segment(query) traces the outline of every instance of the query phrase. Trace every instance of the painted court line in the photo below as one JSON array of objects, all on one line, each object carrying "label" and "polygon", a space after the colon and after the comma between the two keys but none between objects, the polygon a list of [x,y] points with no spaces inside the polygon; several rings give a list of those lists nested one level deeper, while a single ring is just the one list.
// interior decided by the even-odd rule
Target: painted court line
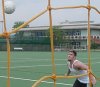
[{"label": "painted court line", "polygon": [[[21,66],[9,67],[13,69],[16,68],[23,68],[36,67],[44,67],[53,66],[51,64],[49,65],[40,65],[28,66]],[[0,69],[4,69],[8,67],[0,67]],[[61,65],[59,66],[63,65],[67,65],[65,64],[55,64],[57,65]]]},{"label": "painted court line", "polygon": [[[28,79],[20,78],[10,77],[10,79],[20,80],[29,81],[36,82],[37,80]],[[55,84],[62,85],[72,86],[72,84],[59,83],[57,83]],[[53,82],[43,81],[40,82],[45,83],[53,84]],[[7,78],[7,76],[0,76],[0,78]]]},{"label": "painted court line", "polygon": [[[13,69],[16,68],[14,69],[19,68],[29,68],[33,67],[31,68],[38,67],[44,67],[53,66],[51,64],[49,65],[39,65],[27,66],[19,66],[11,67],[9,68]],[[56,64],[56,66],[66,66],[68,64]],[[8,67],[0,67],[0,69],[6,69]],[[99,64],[100,62],[93,62],[95,63],[91,63],[94,64]]]},{"label": "painted court line", "polygon": [[[34,61],[43,61],[41,60],[46,61],[51,61],[51,59],[29,59],[27,60],[25,59],[21,60],[13,60],[10,62],[21,62]],[[56,59],[54,60],[61,61],[65,61],[67,59]],[[2,62],[6,63],[8,61],[0,61],[0,63],[4,63]]]},{"label": "painted court line", "polygon": [[[51,61],[51,59],[50,58],[46,59],[45,58],[41,59],[37,58],[38,59],[30,58],[16,58],[15,60],[11,60],[11,62],[23,62],[27,61],[25,62],[30,61],[43,61],[41,60],[46,61]],[[66,61],[66,57],[65,59],[59,59],[61,58],[56,59],[55,57],[55,61]],[[92,58],[92,60],[100,59],[100,58]],[[4,62],[8,62],[6,61],[0,61],[0,63]],[[82,58],[84,60],[89,58]],[[81,58],[76,58],[79,59]]]},{"label": "painted court line", "polygon": [[[17,62],[27,62],[27,61],[31,61],[31,62],[33,61],[34,62],[34,61],[42,61],[43,60],[43,61],[51,61],[51,59],[31,59],[32,58],[24,59],[24,58],[23,59],[11,60],[11,62],[15,62],[16,64]],[[66,59],[55,59],[55,61],[66,61]],[[7,61],[0,61],[0,63],[7,63]],[[84,60],[89,58],[82,58]],[[94,60],[99,59],[99,58],[94,59]],[[93,60],[93,59],[92,59]]]},{"label": "painted court line", "polygon": [[[10,67],[11,69],[22,68],[26,68],[33,67],[31,68],[36,67],[44,67],[53,66],[51,64],[49,65],[39,65],[27,66],[20,66]],[[66,66],[68,64],[56,64],[56,66]],[[0,67],[0,69],[6,69],[8,67]],[[99,64],[100,62],[94,62],[96,63],[91,63],[94,64]]]}]

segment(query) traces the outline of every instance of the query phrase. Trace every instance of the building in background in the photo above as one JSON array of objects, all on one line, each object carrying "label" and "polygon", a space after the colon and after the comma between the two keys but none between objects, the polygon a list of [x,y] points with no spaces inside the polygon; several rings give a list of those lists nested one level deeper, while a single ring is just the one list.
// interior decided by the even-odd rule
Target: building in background
[{"label": "building in background", "polygon": [[[59,51],[60,50],[76,49],[79,50],[86,50],[87,48],[87,39],[88,35],[87,32],[87,28],[88,26],[86,21],[77,21],[73,22],[70,22],[66,24],[57,25],[53,26],[53,31],[56,27],[56,32],[54,32],[54,49]],[[11,39],[11,47],[12,51],[13,49],[18,47],[19,48],[23,48],[23,50],[28,50],[39,51],[43,50],[44,51],[49,51],[50,49],[50,37],[48,33],[49,33],[49,26],[36,26],[34,27],[24,28],[17,32]],[[100,24],[95,24],[92,20],[91,22],[91,27],[90,25],[91,31],[91,45],[93,45],[94,47],[95,44],[100,45]],[[59,39],[58,41],[58,37],[62,37]],[[59,33],[60,31],[60,34],[57,35],[57,33]],[[59,32],[57,32],[57,28],[58,30]],[[60,39],[60,43],[59,41]]]}]

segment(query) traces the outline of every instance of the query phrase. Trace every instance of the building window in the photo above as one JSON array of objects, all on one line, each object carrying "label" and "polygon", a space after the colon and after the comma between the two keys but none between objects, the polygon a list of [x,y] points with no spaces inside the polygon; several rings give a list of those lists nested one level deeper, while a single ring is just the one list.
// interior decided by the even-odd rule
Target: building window
[{"label": "building window", "polygon": [[31,32],[29,31],[25,32],[24,32],[23,36],[26,37],[30,37],[31,36]]},{"label": "building window", "polygon": [[41,36],[45,36],[45,32],[39,31],[37,32],[35,32],[35,36],[40,37]]},{"label": "building window", "polygon": [[79,30],[67,30],[69,31],[65,31],[64,34],[64,35],[69,36],[80,36],[81,35],[81,31]]},{"label": "building window", "polygon": [[80,42],[72,42],[73,49],[79,49],[80,46]]}]

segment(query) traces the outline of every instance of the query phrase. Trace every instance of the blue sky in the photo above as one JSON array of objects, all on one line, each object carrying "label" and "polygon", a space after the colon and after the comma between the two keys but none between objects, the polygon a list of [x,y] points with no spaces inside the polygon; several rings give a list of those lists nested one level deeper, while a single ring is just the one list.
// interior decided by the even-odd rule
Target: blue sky
[{"label": "blue sky", "polygon": [[[38,14],[43,10],[47,8],[48,0],[13,0],[16,6],[16,9],[14,13],[9,15],[7,14],[6,14],[7,30],[9,31],[11,30],[13,25],[14,25],[14,22],[19,21],[27,21],[34,16]],[[53,25],[58,24],[62,24],[60,23],[67,21],[65,20],[72,21],[86,21],[87,19],[87,10],[85,9],[65,9],[63,10],[53,10],[52,13],[53,17],[52,15],[53,19]],[[87,5],[87,1],[89,0],[51,0],[51,3],[52,7],[56,7],[69,6]],[[46,13],[29,24],[31,26],[36,26],[49,25],[48,14],[48,12]],[[92,10],[91,11],[91,21],[95,21],[95,23],[100,23],[100,13],[99,15],[96,11]],[[100,0],[91,0],[91,5],[96,7],[98,7],[96,8],[100,10]],[[2,16],[1,12],[2,12],[1,8],[2,8],[1,6],[2,0],[0,0],[0,21],[2,20]],[[2,25],[0,22],[0,29]],[[1,32],[1,28],[0,30]]]}]

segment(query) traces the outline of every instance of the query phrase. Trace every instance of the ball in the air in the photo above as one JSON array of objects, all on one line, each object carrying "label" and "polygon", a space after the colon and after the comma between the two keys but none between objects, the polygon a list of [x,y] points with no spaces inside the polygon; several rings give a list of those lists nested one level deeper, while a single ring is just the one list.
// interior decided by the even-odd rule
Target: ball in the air
[{"label": "ball in the air", "polygon": [[4,9],[6,14],[12,14],[15,10],[15,5],[13,1],[9,0],[10,1],[5,1],[4,4]]}]

